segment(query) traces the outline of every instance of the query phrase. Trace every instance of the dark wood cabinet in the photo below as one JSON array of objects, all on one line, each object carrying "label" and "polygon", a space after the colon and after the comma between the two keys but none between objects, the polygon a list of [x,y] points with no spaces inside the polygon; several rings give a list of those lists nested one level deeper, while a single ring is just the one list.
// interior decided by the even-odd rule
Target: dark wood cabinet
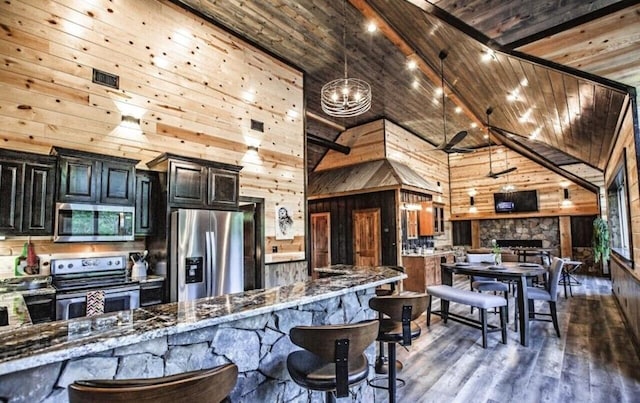
[{"label": "dark wood cabinet", "polygon": [[196,163],[171,160],[169,163],[169,181],[168,200],[169,204],[174,205],[200,207],[204,207],[206,204],[207,168]]},{"label": "dark wood cabinet", "polygon": [[239,186],[239,171],[243,168],[239,166],[185,157],[169,154],[164,154],[147,164],[152,169],[167,172],[167,200],[169,208],[194,208],[232,210],[237,210],[238,206]]},{"label": "dark wood cabinet", "polygon": [[237,172],[232,172],[210,167],[208,170],[208,194],[207,203],[210,205],[227,205],[237,207],[238,199],[238,176]]},{"label": "dark wood cabinet", "polygon": [[140,284],[140,306],[142,307],[155,305],[160,304],[164,302],[164,280],[160,280],[156,281],[150,281],[144,282]]},{"label": "dark wood cabinet", "polygon": [[53,153],[58,156],[58,188],[57,201],[65,203],[96,203],[133,206],[135,199],[134,189],[135,183],[135,166],[138,161],[129,159],[60,148],[54,148]]},{"label": "dark wood cabinet", "polygon": [[54,196],[56,159],[50,156],[4,150],[0,150],[0,208],[0,232],[4,235],[51,235],[53,228],[53,202]]},{"label": "dark wood cabinet", "polygon": [[148,171],[138,171],[136,173],[135,202],[135,234],[142,236],[153,235],[156,228],[156,197],[160,191],[158,172]]}]

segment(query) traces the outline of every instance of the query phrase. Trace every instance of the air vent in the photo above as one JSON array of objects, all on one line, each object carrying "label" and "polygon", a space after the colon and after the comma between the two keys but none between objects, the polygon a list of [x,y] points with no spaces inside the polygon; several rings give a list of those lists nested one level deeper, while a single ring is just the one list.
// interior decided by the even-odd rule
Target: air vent
[{"label": "air vent", "polygon": [[93,73],[92,82],[107,86],[112,88],[119,89],[119,76],[110,73],[104,72],[93,68]]},{"label": "air vent", "polygon": [[254,130],[261,132],[264,132],[264,122],[259,121],[252,119],[251,120],[251,129]]}]

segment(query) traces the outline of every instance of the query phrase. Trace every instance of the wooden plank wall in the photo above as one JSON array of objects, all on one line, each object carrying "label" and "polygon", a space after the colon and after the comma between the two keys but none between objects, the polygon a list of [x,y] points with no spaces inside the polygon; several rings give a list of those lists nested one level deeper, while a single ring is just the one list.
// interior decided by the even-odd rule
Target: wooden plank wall
[{"label": "wooden plank wall", "polygon": [[386,157],[400,162],[410,167],[428,181],[439,185],[440,192],[433,194],[433,201],[445,204],[445,233],[434,237],[434,246],[438,247],[452,244],[452,231],[450,221],[450,214],[451,201],[449,197],[449,175],[447,154],[441,151],[432,151],[435,147],[403,128],[385,119]]},{"label": "wooden plank wall", "polygon": [[[632,110],[629,108],[622,123],[620,133],[605,172],[605,183],[611,183],[612,177],[616,174],[616,170],[623,158],[623,152],[626,152],[626,160],[627,164],[626,168],[628,187],[629,191],[630,215],[633,249],[633,262],[640,262],[640,194],[638,178],[638,166],[636,162],[636,151],[634,139]],[[630,270],[630,274],[640,280],[640,270],[637,268]],[[640,311],[635,313],[640,315]]]},{"label": "wooden plank wall", "polygon": [[[167,151],[178,154],[244,166],[240,176],[240,195],[265,198],[267,260],[279,260],[277,255],[269,256],[273,245],[284,255],[304,258],[305,213],[304,174],[303,74],[167,1],[145,0],[117,2],[98,0],[90,2],[71,0],[26,0],[0,3],[0,52],[3,62],[0,67],[0,137],[4,148],[48,154],[51,145],[138,159],[142,169],[146,162]],[[275,241],[275,208],[280,205],[289,206],[293,214],[295,239],[288,241]],[[120,90],[92,83],[92,67],[120,76]],[[121,115],[140,117],[140,127],[131,129],[121,126]],[[251,119],[264,122],[264,134],[251,129]],[[259,147],[258,153],[247,149],[249,145]]]},{"label": "wooden plank wall", "polygon": [[385,145],[384,120],[378,120],[346,130],[340,134],[335,142],[352,148],[350,154],[345,154],[332,150],[328,150],[326,154],[313,171],[315,172],[337,168],[385,158]]},{"label": "wooden plank wall", "polygon": [[[598,196],[576,184],[511,150],[507,150],[508,167],[518,167],[516,171],[508,175],[508,182],[516,186],[517,190],[537,190],[539,211],[535,213],[517,213],[509,214],[509,218],[544,216],[587,215],[598,214]],[[507,183],[507,175],[494,179],[486,176],[489,171],[489,148],[487,147],[468,154],[450,154],[450,166],[452,219],[482,219],[505,218],[504,214],[495,214],[493,194],[500,191],[500,187]],[[492,147],[493,172],[506,169],[505,154],[505,146]],[[563,188],[569,189],[570,203],[564,203]],[[477,212],[470,212],[470,198],[473,194]]]}]

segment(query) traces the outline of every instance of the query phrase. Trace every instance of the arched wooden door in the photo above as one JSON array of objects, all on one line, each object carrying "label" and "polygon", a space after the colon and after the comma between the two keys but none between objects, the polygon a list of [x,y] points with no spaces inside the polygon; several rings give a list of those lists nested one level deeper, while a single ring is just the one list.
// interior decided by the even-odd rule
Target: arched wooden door
[{"label": "arched wooden door", "polygon": [[359,266],[377,266],[381,264],[381,242],[380,219],[380,209],[375,209],[355,210],[353,213],[353,233],[354,265]]}]

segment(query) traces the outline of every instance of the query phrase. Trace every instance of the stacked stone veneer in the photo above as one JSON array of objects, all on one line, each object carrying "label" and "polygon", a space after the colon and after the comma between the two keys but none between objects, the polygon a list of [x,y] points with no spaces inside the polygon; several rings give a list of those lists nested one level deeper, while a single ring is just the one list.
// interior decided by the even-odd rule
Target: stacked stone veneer
[{"label": "stacked stone veneer", "polygon": [[[231,394],[232,402],[323,402],[324,394],[320,392],[311,392],[299,387],[290,379],[286,366],[287,354],[299,348],[292,344],[288,335],[291,328],[298,325],[311,325],[353,323],[377,317],[368,307],[368,302],[375,292],[371,289],[347,294],[342,296],[197,330],[159,338],[82,357],[14,373],[0,377],[0,401],[21,402],[67,402],[67,385],[78,379],[119,379],[156,377],[213,367],[231,361],[239,367],[239,379]],[[364,402],[374,401],[372,389],[365,384],[351,389],[351,397],[338,400]],[[373,344],[367,351],[370,363],[374,362],[375,348]]]},{"label": "stacked stone veneer", "polygon": [[[559,250],[560,241],[559,224],[559,219],[556,217],[537,217],[533,218],[487,220],[480,220],[480,241],[482,247],[490,247],[492,239],[527,240],[541,240],[543,248],[555,248]],[[551,252],[556,256],[558,254]]]}]

